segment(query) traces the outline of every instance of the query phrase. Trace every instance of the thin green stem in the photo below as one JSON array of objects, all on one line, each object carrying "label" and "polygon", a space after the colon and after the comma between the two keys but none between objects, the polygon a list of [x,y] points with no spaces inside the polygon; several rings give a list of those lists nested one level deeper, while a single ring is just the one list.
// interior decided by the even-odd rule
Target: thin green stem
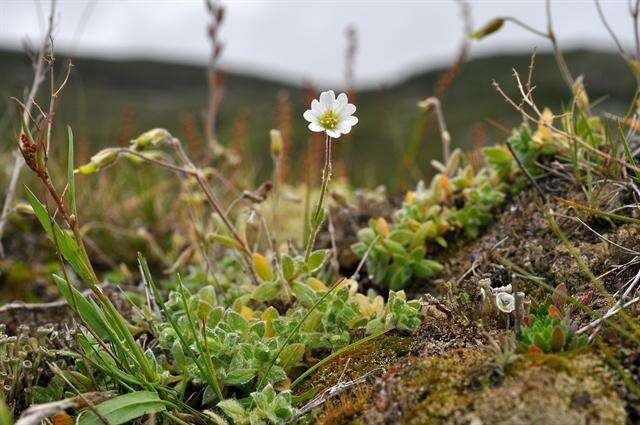
[{"label": "thin green stem", "polygon": [[310,213],[311,205],[312,183],[312,173],[310,165],[311,161],[311,150],[309,145],[307,150],[306,167],[305,177],[306,183],[306,190],[304,204],[304,214],[303,237],[302,239],[305,247],[307,243],[310,235]]},{"label": "thin green stem", "polygon": [[572,76],[563,54],[559,46],[553,27],[551,11],[551,1],[547,0],[545,4],[546,8],[547,24],[547,34],[553,48],[555,57],[562,76],[568,87],[573,92],[574,90],[574,80]]},{"label": "thin green stem", "polygon": [[332,139],[327,135],[325,141],[325,163],[322,176],[322,182],[320,194],[313,216],[311,219],[311,231],[307,241],[305,252],[305,262],[308,261],[316,239],[318,231],[322,223],[322,221],[324,202],[329,182],[331,178],[332,168]]}]

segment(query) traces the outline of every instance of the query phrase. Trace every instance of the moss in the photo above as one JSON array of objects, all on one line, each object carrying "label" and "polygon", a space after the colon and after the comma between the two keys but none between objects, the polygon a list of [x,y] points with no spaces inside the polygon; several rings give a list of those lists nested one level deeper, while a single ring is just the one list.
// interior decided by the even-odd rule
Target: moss
[{"label": "moss", "polygon": [[[335,358],[308,377],[296,390],[297,393],[302,393],[316,387],[321,391],[337,383],[340,378],[344,381],[358,378],[373,370],[381,368],[385,370],[402,356],[409,352],[410,337],[403,336],[396,334],[387,334],[364,344]],[[350,422],[362,409],[367,401],[372,395],[374,385],[364,383],[344,393],[337,400],[330,400],[317,411],[316,423],[333,424]]]},{"label": "moss", "polygon": [[427,317],[421,326],[415,333],[411,345],[411,354],[419,357],[423,357],[442,354],[450,350],[457,348],[477,347],[479,341],[483,339],[479,327],[469,319],[462,312],[455,315],[450,319],[444,319],[441,312],[438,317]]},{"label": "moss", "polygon": [[[620,391],[616,391],[614,373],[590,347],[567,353],[524,355],[506,370],[498,369],[495,359],[480,347],[486,342],[483,329],[495,337],[505,329],[504,316],[495,314],[488,316],[478,308],[480,298],[477,281],[488,276],[495,287],[512,283],[512,270],[495,264],[490,255],[496,254],[508,259],[554,286],[564,282],[572,295],[579,298],[589,294],[591,309],[602,310],[608,306],[607,301],[584,277],[584,272],[573,257],[552,231],[535,201],[537,195],[525,190],[512,200],[511,208],[506,208],[485,234],[467,247],[454,243],[437,258],[446,266],[440,281],[411,288],[416,293],[428,292],[443,295],[440,300],[456,314],[448,318],[436,311],[431,311],[421,327],[412,337],[409,356],[400,359],[380,381],[376,387],[368,386],[327,403],[322,414],[317,417],[318,423],[363,423],[453,424],[484,423],[623,424],[627,419]],[[567,229],[567,223],[560,222],[565,232],[569,232],[572,246],[577,249],[594,274],[600,275],[611,269],[612,264],[626,264],[628,256],[604,242],[583,227]],[[624,246],[636,246],[640,240],[640,226],[626,223],[612,229],[611,224],[590,220],[590,225],[608,238]],[[518,286],[535,305],[550,296],[546,289],[521,279]],[[634,276],[635,268],[622,272],[603,275],[602,282],[612,292]],[[584,202],[581,194],[567,184],[551,179],[553,186],[562,187],[561,197]],[[549,197],[548,207],[563,214],[571,214],[564,205]],[[593,318],[576,311],[572,318],[575,326],[584,325]],[[333,380],[342,372],[338,362],[335,370],[324,372]],[[371,360],[376,357],[378,351],[365,351]],[[460,279],[469,269],[474,272]],[[483,327],[476,325],[481,319]]]},{"label": "moss", "polygon": [[501,386],[483,392],[474,398],[473,412],[485,423],[540,423],[571,424],[587,423],[592,424],[623,424],[627,421],[624,405],[612,387],[613,376],[602,360],[592,353],[580,353],[570,357],[570,372],[555,368],[562,357],[554,355],[535,356],[551,360],[539,362],[540,359],[523,358],[523,365],[507,377]]},{"label": "moss", "polygon": [[406,386],[399,395],[417,399],[412,414],[403,417],[414,417],[406,423],[428,423],[432,421],[441,421],[455,414],[461,406],[467,406],[470,400],[465,394],[468,388],[478,387],[485,387],[477,380],[481,376],[486,374],[481,371],[482,366],[490,359],[485,352],[469,349],[460,349],[451,351],[444,355],[431,357],[412,373],[411,377],[407,382],[403,382]]},{"label": "moss", "polygon": [[489,379],[493,371],[489,361],[491,356],[486,352],[470,349],[452,350],[444,355],[408,362],[382,384],[381,390],[370,406],[375,407],[363,416],[363,423],[378,423],[387,422],[412,424],[467,423],[476,419],[484,423],[539,423],[572,424],[579,423],[624,424],[626,416],[623,403],[612,387],[613,375],[598,356],[588,352],[578,352],[563,356],[553,354],[549,355],[524,356],[512,367],[504,378],[498,382]]},{"label": "moss", "polygon": [[575,371],[575,367],[572,366],[572,352],[568,355],[549,353],[551,354],[537,355],[530,355],[526,356],[526,361],[520,363],[524,367],[539,367],[543,366],[551,369],[557,372],[564,372],[572,375]]},{"label": "moss", "polygon": [[321,390],[329,387],[335,384],[341,376],[343,380],[355,379],[377,368],[386,368],[409,350],[410,338],[396,335],[385,335],[362,345],[337,357],[319,369],[302,382],[298,388],[297,392],[302,393],[319,386]]},{"label": "moss", "polygon": [[0,260],[0,303],[8,302],[18,299],[27,302],[33,302],[48,301],[58,296],[57,291],[51,281],[50,276],[53,268],[45,264],[33,264],[18,260]]}]

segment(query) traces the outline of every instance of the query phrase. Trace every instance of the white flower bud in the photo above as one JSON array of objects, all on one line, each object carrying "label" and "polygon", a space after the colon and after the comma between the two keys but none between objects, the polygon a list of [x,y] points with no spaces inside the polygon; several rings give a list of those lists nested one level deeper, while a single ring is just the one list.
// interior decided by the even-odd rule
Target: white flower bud
[{"label": "white flower bud", "polygon": [[515,300],[514,296],[506,292],[499,292],[495,298],[496,307],[501,311],[508,314],[515,310]]},{"label": "white flower bud", "polygon": [[271,148],[271,152],[272,156],[278,158],[281,154],[283,145],[283,141],[281,131],[276,129],[270,130]]},{"label": "white flower bud", "polygon": [[117,149],[113,148],[108,148],[100,151],[98,153],[91,157],[90,162],[86,164],[79,167],[75,172],[82,174],[92,174],[109,165],[113,163],[117,160],[119,153]]},{"label": "white flower bud", "polygon": [[131,149],[138,151],[144,150],[150,148],[156,148],[161,146],[161,145],[170,143],[172,139],[172,135],[165,129],[161,128],[156,128],[146,132],[142,134],[132,141]]}]

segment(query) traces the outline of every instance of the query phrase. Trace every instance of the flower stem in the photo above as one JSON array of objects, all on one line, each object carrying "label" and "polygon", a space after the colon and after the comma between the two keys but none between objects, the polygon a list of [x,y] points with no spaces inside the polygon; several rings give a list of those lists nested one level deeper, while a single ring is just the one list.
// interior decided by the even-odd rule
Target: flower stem
[{"label": "flower stem", "polygon": [[327,134],[325,141],[325,163],[322,176],[322,181],[320,195],[313,215],[311,219],[311,228],[309,237],[307,239],[305,254],[305,262],[308,260],[315,242],[316,237],[323,220],[321,219],[324,204],[324,200],[329,182],[331,178],[332,168],[331,155],[332,157],[332,148],[331,139]]}]

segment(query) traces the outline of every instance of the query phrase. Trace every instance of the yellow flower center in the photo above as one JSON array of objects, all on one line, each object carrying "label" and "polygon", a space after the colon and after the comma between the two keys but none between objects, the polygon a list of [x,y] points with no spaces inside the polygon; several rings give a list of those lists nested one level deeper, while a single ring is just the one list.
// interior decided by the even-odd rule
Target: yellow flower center
[{"label": "yellow flower center", "polygon": [[320,117],[319,122],[322,127],[329,130],[334,130],[337,126],[339,122],[339,117],[334,111],[329,109]]}]

